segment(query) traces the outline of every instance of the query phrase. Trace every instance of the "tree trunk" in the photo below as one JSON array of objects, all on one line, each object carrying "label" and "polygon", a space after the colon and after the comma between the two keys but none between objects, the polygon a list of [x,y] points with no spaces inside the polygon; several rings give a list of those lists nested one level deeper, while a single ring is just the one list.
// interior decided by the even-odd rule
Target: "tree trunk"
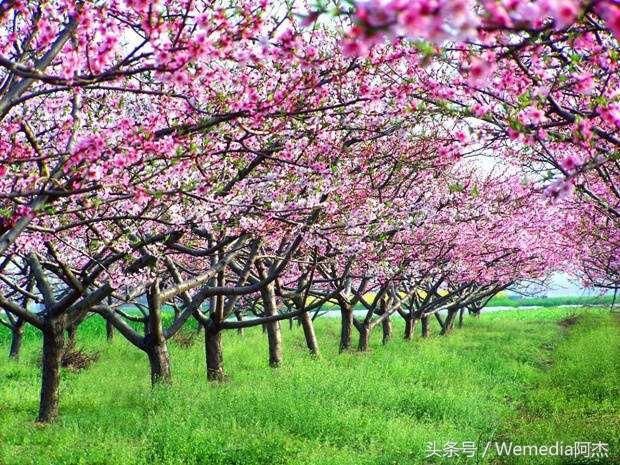
[{"label": "tree trunk", "polygon": [[459,319],[458,324],[459,328],[462,328],[463,324],[464,308],[461,308],[459,312]]},{"label": "tree trunk", "polygon": [[453,327],[454,319],[456,315],[457,311],[458,310],[448,310],[448,313],[445,320],[444,320],[442,329],[440,334],[442,335],[446,335],[450,333]]},{"label": "tree trunk", "polygon": [[152,343],[146,350],[149,361],[152,387],[159,384],[171,384],[171,373],[170,360],[166,341],[158,343]]},{"label": "tree trunk", "polygon": [[411,341],[413,337],[413,334],[415,329],[416,321],[417,321],[413,315],[412,315],[405,318],[405,322],[404,339],[407,341]]},{"label": "tree trunk", "polygon": [[[240,312],[236,311],[235,314],[236,320],[240,322],[244,320],[243,319]],[[243,335],[244,331],[244,328],[239,328],[238,327],[237,332],[239,335]]]},{"label": "tree trunk", "polygon": [[67,354],[75,349],[77,332],[77,324],[73,324],[68,326],[66,331],[67,333],[67,337],[64,350]]},{"label": "tree trunk", "polygon": [[[273,321],[265,324],[267,332],[269,349],[269,365],[274,368],[279,366],[282,362],[282,344],[281,327],[279,321]],[[263,288],[261,292],[264,304],[265,311],[267,316],[272,316],[277,315],[277,308],[273,282]]]},{"label": "tree trunk", "polygon": [[307,347],[312,355],[319,355],[319,350],[318,343],[315,332],[312,320],[308,312],[305,312],[299,316],[303,329],[305,337]]},{"label": "tree trunk", "polygon": [[164,334],[161,310],[161,302],[159,290],[159,283],[157,279],[150,289],[147,298],[149,305],[149,311],[146,326],[148,330],[146,337],[146,350],[149,360],[151,376],[151,382],[153,386],[160,384],[167,384],[171,383],[171,373],[170,360],[167,346],[167,342]]},{"label": "tree trunk", "polygon": [[205,345],[207,368],[207,379],[210,381],[223,381],[225,377],[222,364],[223,360],[221,340],[221,331],[216,328],[211,328],[205,327]]},{"label": "tree trunk", "polygon": [[358,347],[358,351],[363,352],[367,351],[369,348],[369,342],[371,329],[368,325],[364,324],[361,327],[360,331]]},{"label": "tree trunk", "polygon": [[59,391],[61,371],[61,361],[64,349],[64,322],[58,319],[49,321],[43,329],[42,379],[39,410],[37,421],[43,423],[49,423],[54,421],[58,417],[59,399]]},{"label": "tree trunk", "polygon": [[18,360],[20,355],[23,337],[24,323],[23,319],[18,319],[18,320],[12,329],[12,336],[10,349],[9,353],[9,357],[15,360]]},{"label": "tree trunk", "polygon": [[454,310],[448,313],[448,317],[446,323],[446,331],[452,331],[453,328],[458,314],[458,310]]},{"label": "tree trunk", "polygon": [[341,352],[351,349],[351,343],[353,327],[353,312],[351,307],[341,306],[341,324],[340,347],[340,352]]},{"label": "tree trunk", "polygon": [[434,315],[441,328],[440,334],[444,334],[443,333],[445,326],[445,321],[444,321],[439,313],[440,312],[435,312]]},{"label": "tree trunk", "polygon": [[269,365],[274,368],[278,367],[282,362],[283,357],[282,350],[282,343],[281,330],[280,323],[277,321],[272,323],[268,323],[267,327],[267,331],[269,347]]},{"label": "tree trunk", "polygon": [[389,315],[383,320],[382,321],[382,329],[383,333],[382,344],[387,344],[392,338],[392,323]]},{"label": "tree trunk", "polygon": [[109,343],[110,342],[113,340],[114,334],[114,327],[110,321],[106,320],[106,339]]},{"label": "tree trunk", "polygon": [[421,317],[421,333],[423,338],[427,338],[430,334],[429,321],[428,322],[429,317],[427,316],[423,316],[425,317]]}]

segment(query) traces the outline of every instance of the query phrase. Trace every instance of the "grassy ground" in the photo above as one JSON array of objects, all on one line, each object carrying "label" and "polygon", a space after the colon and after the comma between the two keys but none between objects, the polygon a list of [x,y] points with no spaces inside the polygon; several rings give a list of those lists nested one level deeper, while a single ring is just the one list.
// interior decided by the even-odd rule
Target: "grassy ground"
[{"label": "grassy ground", "polygon": [[525,297],[516,299],[503,295],[499,295],[492,298],[487,305],[488,307],[501,306],[517,307],[524,306],[529,306],[552,307],[563,305],[611,305],[614,301],[614,296],[610,294],[597,296],[570,296],[548,297]]},{"label": "grassy ground", "polygon": [[[502,292],[490,299],[486,306],[491,307],[543,307],[548,308],[560,306],[610,306],[614,303],[617,307],[620,303],[620,296],[615,301],[613,294],[586,296],[569,296],[547,297],[524,297],[508,296],[505,292]],[[322,306],[323,310],[339,311],[336,303],[329,303]],[[360,303],[355,306],[355,310],[365,311],[365,307]]]},{"label": "grassy ground", "polygon": [[[110,345],[105,343],[102,322],[94,317],[79,329],[80,346],[101,352],[98,362],[84,372],[63,374],[61,417],[55,425],[40,427],[31,422],[36,413],[38,392],[38,336],[29,332],[21,362],[0,361],[0,464],[83,465],[112,464],[254,465],[301,464],[458,464],[619,463],[620,434],[618,318],[607,310],[543,309],[499,312],[465,320],[465,327],[447,338],[439,337],[407,343],[400,340],[402,326],[396,325],[396,339],[383,348],[376,333],[371,354],[337,354],[338,320],[318,320],[317,328],[323,356],[315,360],[304,352],[301,330],[283,328],[286,349],[284,366],[276,370],[268,368],[266,341],[258,328],[241,337],[233,332],[225,335],[225,365],[230,378],[226,384],[208,385],[204,378],[201,340],[188,349],[171,343],[174,381],[173,387],[150,390],[146,358],[119,337]],[[599,460],[549,459],[525,457],[480,456],[486,442],[507,440],[519,444],[547,444],[583,441],[610,443],[610,456]],[[427,458],[427,443],[435,442],[439,450],[448,442],[475,441],[479,447],[477,457]],[[1,332],[0,348],[8,350],[7,332]],[[560,323],[576,312],[578,319]]]}]

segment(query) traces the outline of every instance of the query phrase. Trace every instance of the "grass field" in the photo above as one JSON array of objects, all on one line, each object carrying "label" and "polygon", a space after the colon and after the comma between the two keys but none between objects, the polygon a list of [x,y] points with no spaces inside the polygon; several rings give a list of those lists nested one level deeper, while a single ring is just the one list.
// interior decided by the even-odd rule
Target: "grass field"
[{"label": "grass field", "polygon": [[[337,354],[338,320],[324,319],[316,322],[322,354],[317,360],[305,353],[301,329],[284,327],[285,365],[276,370],[268,368],[266,340],[258,328],[246,332],[242,337],[231,331],[224,337],[224,362],[230,380],[222,385],[205,382],[201,337],[189,349],[171,342],[174,383],[171,388],[150,389],[146,357],[117,336],[112,345],[105,342],[103,322],[94,316],[80,328],[79,345],[90,351],[100,351],[98,362],[80,373],[64,371],[61,398],[61,417],[54,426],[35,426],[38,392],[38,335],[28,332],[21,362],[16,363],[0,357],[0,464],[83,465],[111,464],[256,465],[298,464],[309,465],[419,464],[434,463],[459,464],[620,463],[620,402],[617,382],[620,378],[619,319],[606,309],[562,309],[492,312],[478,319],[466,318],[464,327],[451,335],[406,343],[400,340],[401,325],[396,324],[396,339],[385,347],[380,345],[380,331],[376,332],[370,354]],[[581,441],[609,443],[610,457],[593,460],[547,458],[480,456],[485,442],[505,440],[520,444],[548,444]],[[475,457],[427,459],[427,443],[434,441],[439,449],[447,442],[475,441],[480,447]],[[8,332],[0,332],[0,348],[8,351]]]},{"label": "grass field", "polygon": [[[524,306],[529,306],[552,307],[564,305],[579,305],[583,306],[600,305],[611,305],[614,301],[614,296],[610,294],[606,295],[594,296],[569,296],[547,297],[525,297],[517,299],[503,295],[499,295],[492,298],[487,305],[488,307],[501,306],[517,307]],[[620,302],[615,303],[620,305]]]},{"label": "grass field", "polygon": [[[613,294],[585,296],[567,296],[547,297],[527,296],[523,297],[509,296],[504,292],[501,292],[487,302],[486,307],[543,307],[548,308],[560,306],[603,306],[620,305],[620,297],[615,300]],[[322,310],[338,311],[337,305],[333,303],[323,305]],[[360,303],[355,306],[356,310],[364,311],[365,307]],[[368,294],[368,298],[372,298],[372,294]]]}]

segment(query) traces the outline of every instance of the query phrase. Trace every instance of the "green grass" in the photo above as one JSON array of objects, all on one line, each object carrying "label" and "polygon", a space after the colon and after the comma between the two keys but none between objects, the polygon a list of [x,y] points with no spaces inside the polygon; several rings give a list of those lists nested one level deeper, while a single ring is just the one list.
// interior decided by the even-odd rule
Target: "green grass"
[{"label": "green grass", "polygon": [[554,307],[564,305],[579,305],[586,306],[595,305],[611,305],[613,302],[613,295],[609,294],[608,295],[592,296],[572,296],[550,297],[535,297],[511,298],[505,295],[499,295],[492,298],[487,305],[488,307],[501,306],[518,307],[525,306]]},{"label": "green grass", "polygon": [[[607,310],[541,309],[483,314],[480,319],[466,318],[465,327],[448,336],[406,342],[400,340],[402,325],[396,324],[396,340],[382,347],[376,331],[369,354],[337,354],[338,320],[326,319],[316,321],[322,354],[317,360],[305,353],[301,329],[284,326],[285,364],[277,370],[268,368],[266,340],[257,327],[240,336],[231,331],[224,337],[224,362],[230,381],[219,385],[205,382],[202,340],[188,349],[171,342],[174,383],[171,388],[150,389],[146,358],[118,336],[112,344],[105,344],[103,323],[95,316],[80,327],[79,345],[102,353],[94,365],[81,373],[63,372],[61,417],[54,426],[35,426],[38,392],[38,334],[28,332],[21,362],[0,362],[0,465],[195,464],[214,465],[339,464],[445,464],[618,463],[620,448],[618,318]],[[503,440],[524,444],[546,444],[576,441],[609,442],[612,456],[598,461],[493,457],[425,459],[427,443],[475,441],[481,443]],[[568,328],[558,323],[572,313],[579,313],[579,322]],[[0,331],[0,348],[8,350],[8,333]]]},{"label": "green grass", "polygon": [[[501,292],[489,300],[486,307],[532,307],[530,306],[550,308],[564,305],[579,306],[610,306],[614,303],[620,305],[620,296],[615,303],[613,294],[586,296],[570,296],[548,297],[509,297],[505,292]],[[338,306],[334,303],[329,303],[322,306],[322,310],[334,311],[338,311]],[[355,306],[355,310],[365,310],[365,307],[360,303]]]}]

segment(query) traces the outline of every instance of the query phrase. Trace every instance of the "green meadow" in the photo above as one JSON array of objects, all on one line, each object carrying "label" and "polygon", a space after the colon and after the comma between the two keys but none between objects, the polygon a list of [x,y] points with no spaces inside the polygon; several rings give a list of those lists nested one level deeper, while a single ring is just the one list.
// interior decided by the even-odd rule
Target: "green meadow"
[{"label": "green meadow", "polygon": [[585,296],[568,296],[546,297],[525,297],[516,299],[509,297],[501,293],[494,297],[488,302],[487,306],[493,307],[498,306],[521,307],[526,306],[551,307],[566,305],[593,306],[620,304],[620,302],[614,301],[614,296],[610,294],[605,295]]},{"label": "green meadow", "polygon": [[[585,296],[558,296],[554,297],[532,296],[523,297],[509,296],[504,292],[500,292],[488,301],[485,307],[544,307],[548,308],[562,306],[581,306],[588,307],[620,305],[620,296],[616,300],[612,294]],[[329,310],[338,311],[338,307],[334,304],[325,304],[322,309]],[[356,310],[363,310],[366,308],[361,304],[356,304]],[[372,293],[367,295],[372,298]]]},{"label": "green meadow", "polygon": [[[224,364],[229,379],[220,384],[205,381],[203,338],[190,328],[170,343],[173,375],[173,386],[151,389],[146,357],[117,335],[111,344],[105,341],[105,325],[99,317],[91,317],[79,328],[78,347],[97,356],[94,364],[80,371],[63,370],[60,417],[52,426],[35,425],[38,398],[40,337],[33,329],[26,334],[21,361],[10,361],[3,352],[0,365],[0,465],[147,465],[269,465],[288,464],[319,465],[458,464],[551,464],[620,463],[620,317],[605,308],[547,308],[484,313],[480,318],[466,317],[464,326],[443,338],[433,326],[433,337],[423,340],[418,333],[412,342],[402,341],[402,322],[395,321],[395,338],[383,347],[379,328],[375,332],[370,353],[337,353],[339,320],[325,317],[315,322],[322,355],[313,357],[306,353],[301,328],[283,323],[285,362],[278,370],[267,367],[267,341],[260,328],[247,329],[242,336],[231,330],[224,335]],[[593,458],[499,456],[492,449],[483,457],[484,444],[498,440],[527,445],[571,444],[577,441],[608,444],[608,456]],[[429,458],[429,443],[442,450],[447,443],[475,442],[475,454]],[[0,348],[8,353],[9,333],[1,328]]]}]

